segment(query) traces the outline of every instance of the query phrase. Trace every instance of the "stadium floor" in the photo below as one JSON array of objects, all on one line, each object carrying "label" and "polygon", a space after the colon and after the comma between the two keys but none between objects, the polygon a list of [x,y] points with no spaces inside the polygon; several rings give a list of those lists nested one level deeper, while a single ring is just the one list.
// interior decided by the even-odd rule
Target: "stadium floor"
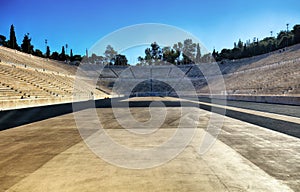
[{"label": "stadium floor", "polygon": [[[150,147],[157,146],[176,131],[181,116],[191,116],[196,113],[201,114],[199,119],[190,118],[198,123],[195,135],[187,147],[177,157],[162,165],[153,168],[136,170],[118,167],[106,162],[97,156],[86,146],[79,133],[72,113],[55,117],[6,130],[0,132],[0,191],[145,191],[296,191],[300,189],[300,140],[296,138],[235,119],[225,116],[224,124],[217,140],[207,153],[200,156],[197,152],[208,124],[211,113],[202,109],[191,107],[187,114],[180,114],[177,107],[168,107],[165,121],[159,130],[147,137],[140,137],[123,129],[115,118],[111,108],[100,108],[96,109],[102,125],[107,133],[118,142],[130,147]],[[149,108],[134,107],[130,109],[135,119],[143,122],[149,120]],[[86,109],[75,113],[85,115],[92,109]],[[81,120],[83,124],[90,123],[91,119],[87,118]],[[89,132],[91,136],[98,130],[92,129]]]}]

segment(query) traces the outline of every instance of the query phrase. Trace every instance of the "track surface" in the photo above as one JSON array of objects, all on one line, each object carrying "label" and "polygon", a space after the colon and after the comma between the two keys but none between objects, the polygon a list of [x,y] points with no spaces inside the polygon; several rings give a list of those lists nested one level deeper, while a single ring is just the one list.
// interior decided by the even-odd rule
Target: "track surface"
[{"label": "track surface", "polygon": [[[158,131],[146,137],[130,133],[122,128],[114,116],[111,108],[98,108],[97,113],[106,132],[117,142],[132,148],[139,147],[151,147],[159,145],[176,131],[181,115],[187,116],[198,123],[196,134],[185,150],[172,160],[167,163],[157,167],[149,169],[134,170],[118,167],[104,161],[93,153],[84,143],[78,132],[73,114],[63,115],[6,130],[0,132],[0,191],[132,191],[300,191],[300,139],[255,125],[227,117],[217,140],[210,150],[202,156],[197,153],[210,119],[211,113],[202,109],[191,107],[188,113],[180,115],[178,107],[168,107],[165,121]],[[149,121],[149,109],[144,107],[132,107],[131,112],[138,121]],[[200,113],[200,119],[193,119],[192,114]],[[91,136],[98,130],[90,127],[89,132]],[[91,109],[87,109],[76,113],[86,114]],[[83,123],[92,121],[87,117]],[[219,116],[220,121],[224,118]]]}]

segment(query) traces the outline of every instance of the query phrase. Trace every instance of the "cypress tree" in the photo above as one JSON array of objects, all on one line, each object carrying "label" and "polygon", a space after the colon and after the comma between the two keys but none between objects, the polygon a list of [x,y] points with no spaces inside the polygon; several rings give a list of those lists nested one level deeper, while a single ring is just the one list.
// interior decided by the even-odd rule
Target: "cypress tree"
[{"label": "cypress tree", "polygon": [[70,53],[70,61],[73,61],[73,52],[71,48]]},{"label": "cypress tree", "polygon": [[33,51],[33,46],[31,44],[31,38],[29,38],[29,33],[28,33],[26,34],[25,35],[23,41],[23,43],[21,45],[22,51],[26,53],[31,54],[35,51]]},{"label": "cypress tree", "polygon": [[11,25],[10,30],[10,36],[9,43],[9,47],[13,49],[19,49],[16,38],[14,27],[14,25]]},{"label": "cypress tree", "polygon": [[51,47],[47,46],[46,53],[46,58],[50,58],[50,48]]},{"label": "cypress tree", "polygon": [[61,61],[65,61],[66,59],[65,50],[64,46],[62,46],[62,50],[60,55],[59,56],[59,57]]},{"label": "cypress tree", "polygon": [[197,44],[197,48],[195,61],[197,62],[195,63],[200,63],[201,59],[201,52],[200,47],[198,42]]}]

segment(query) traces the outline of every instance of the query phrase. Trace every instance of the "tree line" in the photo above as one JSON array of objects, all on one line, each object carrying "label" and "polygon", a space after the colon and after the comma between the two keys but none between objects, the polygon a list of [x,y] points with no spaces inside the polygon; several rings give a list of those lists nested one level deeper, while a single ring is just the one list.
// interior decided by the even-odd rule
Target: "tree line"
[{"label": "tree line", "polygon": [[93,52],[91,56],[85,55],[87,56],[83,56],[82,60],[87,63],[98,64],[103,64],[103,63],[107,65],[114,65],[125,66],[129,65],[126,56],[118,53],[111,45],[107,45],[105,52],[104,51],[104,56],[99,56],[94,53]]},{"label": "tree line", "polygon": [[[271,36],[260,40],[254,36],[253,41],[249,40],[245,42],[239,41],[234,43],[234,47],[230,49],[225,48],[218,52],[214,49],[213,52],[202,55],[200,45],[192,41],[192,39],[187,39],[182,42],[175,43],[173,46],[160,47],[155,41],[144,51],[145,55],[143,56],[139,56],[137,65],[156,65],[166,63],[178,65],[198,63],[208,63],[218,61],[238,59],[250,57],[271,52],[276,50],[280,50],[288,46],[300,43],[300,25],[295,25],[292,30],[288,31],[288,23],[287,25],[287,29],[279,32],[276,37],[272,36],[273,32],[271,30]],[[61,61],[79,61],[83,60],[90,63],[104,63],[110,65],[119,65],[124,66],[129,65],[126,56],[118,53],[111,45],[107,46],[103,56],[99,56],[94,53],[90,56],[73,55],[72,49],[70,49],[70,55],[66,54],[65,48],[66,50],[69,45],[62,46],[61,53],[55,52],[51,53],[49,45],[46,49],[45,53],[38,49],[34,49],[34,47],[31,43],[31,39],[29,33],[25,34],[21,45],[20,47],[17,43],[14,27],[15,26],[11,25],[10,32],[10,37],[7,41],[5,36],[0,35],[0,45],[21,51],[41,57],[53,59]],[[45,43],[47,44],[47,39]]]},{"label": "tree line", "polygon": [[273,37],[273,33],[271,30],[271,36],[260,40],[257,38],[253,38],[253,41],[249,40],[245,42],[239,41],[234,43],[234,47],[230,49],[223,48],[220,53],[213,50],[213,52],[202,55],[201,50],[199,44],[193,43],[191,39],[186,39],[183,43],[179,42],[173,45],[173,47],[165,47],[161,48],[156,42],[152,43],[150,47],[145,50],[145,56],[139,56],[138,59],[139,62],[138,65],[149,65],[165,63],[169,63],[178,65],[183,64],[204,63],[208,63],[216,61],[239,59],[246,58],[263,54],[282,49],[286,47],[300,43],[300,25],[295,25],[291,31],[288,30],[288,23],[287,25],[287,29],[279,32],[276,37]]},{"label": "tree line", "polygon": [[[60,53],[56,51],[55,51],[51,53],[50,48],[48,45],[46,46],[46,50],[44,54],[40,49],[34,49],[34,45],[32,45],[31,40],[29,32],[25,34],[21,45],[19,46],[17,42],[14,25],[11,25],[9,38],[7,41],[7,39],[4,35],[0,35],[0,45],[26,53],[34,55],[39,57],[52,59],[60,61],[68,62],[69,60],[70,62],[77,61],[81,61],[82,59],[81,55],[73,55],[73,51],[74,50],[70,49],[70,54],[66,54],[65,48],[67,49],[68,48],[68,44],[67,43],[64,47],[63,45]],[[47,44],[47,39],[45,42]]]},{"label": "tree line", "polygon": [[300,43],[300,25],[294,25],[292,30],[290,32],[288,29],[288,23],[287,25],[287,29],[279,32],[276,37],[272,36],[273,32],[272,31],[270,32],[271,36],[267,37],[263,38],[265,39],[259,40],[258,38],[254,37],[252,41],[251,40],[247,40],[246,42],[239,41],[234,43],[234,47],[231,49],[222,49],[220,53],[213,50],[212,56],[213,56],[216,61],[229,60],[245,58],[259,55],[282,49],[286,47]]},{"label": "tree line", "polygon": [[[209,53],[202,56],[201,54],[200,45],[195,43],[190,39],[186,39],[183,43],[179,42],[172,47],[165,47],[161,48],[156,42],[152,43],[150,47],[145,49],[145,57],[139,56],[138,59],[139,63],[136,65],[152,65],[165,64],[167,63],[179,65],[180,64],[187,64],[203,62],[209,62],[213,60],[212,56]],[[126,56],[118,53],[111,45],[108,45],[104,53],[104,56],[99,56],[94,53],[88,57],[84,56],[82,61],[95,64],[99,63],[103,63],[109,65],[114,65],[125,66],[129,65]]]},{"label": "tree line", "polygon": [[171,64],[179,65],[183,64],[204,63],[208,63],[212,61],[213,59],[211,54],[209,53],[202,55],[201,50],[199,43],[194,43],[191,39],[187,39],[182,42],[175,43],[172,47],[170,46],[162,47],[162,48],[157,44],[159,43],[153,42],[150,46],[150,47],[145,49],[145,56],[139,56],[138,59],[139,63],[136,65],[148,65]]}]

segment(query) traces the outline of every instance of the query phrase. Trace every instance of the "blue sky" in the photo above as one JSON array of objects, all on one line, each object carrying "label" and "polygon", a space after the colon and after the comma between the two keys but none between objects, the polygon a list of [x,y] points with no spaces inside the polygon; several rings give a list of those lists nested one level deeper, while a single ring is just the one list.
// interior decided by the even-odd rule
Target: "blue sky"
[{"label": "blue sky", "polygon": [[51,51],[61,51],[61,47],[67,43],[69,47],[73,49],[73,53],[84,54],[86,48],[90,48],[97,41],[112,32],[121,28],[132,25],[146,23],[160,23],[178,27],[191,33],[197,37],[204,45],[208,50],[212,51],[214,47],[219,51],[223,48],[232,48],[234,42],[241,38],[242,41],[256,37],[260,39],[270,35],[270,31],[274,31],[274,35],[281,30],[285,29],[285,24],[289,23],[291,27],[295,24],[300,23],[300,0],[270,1],[263,1],[255,0],[251,1],[235,0],[222,1],[180,0],[154,0],[150,1],[134,0],[108,0],[104,1],[100,0],[74,0],[70,1],[42,0],[1,0],[0,5],[1,9],[0,14],[0,33],[9,38],[9,26],[14,23],[18,42],[20,45],[25,33],[29,32],[36,49],[41,49],[44,53],[45,49],[44,39],[48,39],[48,44],[50,47]]}]

